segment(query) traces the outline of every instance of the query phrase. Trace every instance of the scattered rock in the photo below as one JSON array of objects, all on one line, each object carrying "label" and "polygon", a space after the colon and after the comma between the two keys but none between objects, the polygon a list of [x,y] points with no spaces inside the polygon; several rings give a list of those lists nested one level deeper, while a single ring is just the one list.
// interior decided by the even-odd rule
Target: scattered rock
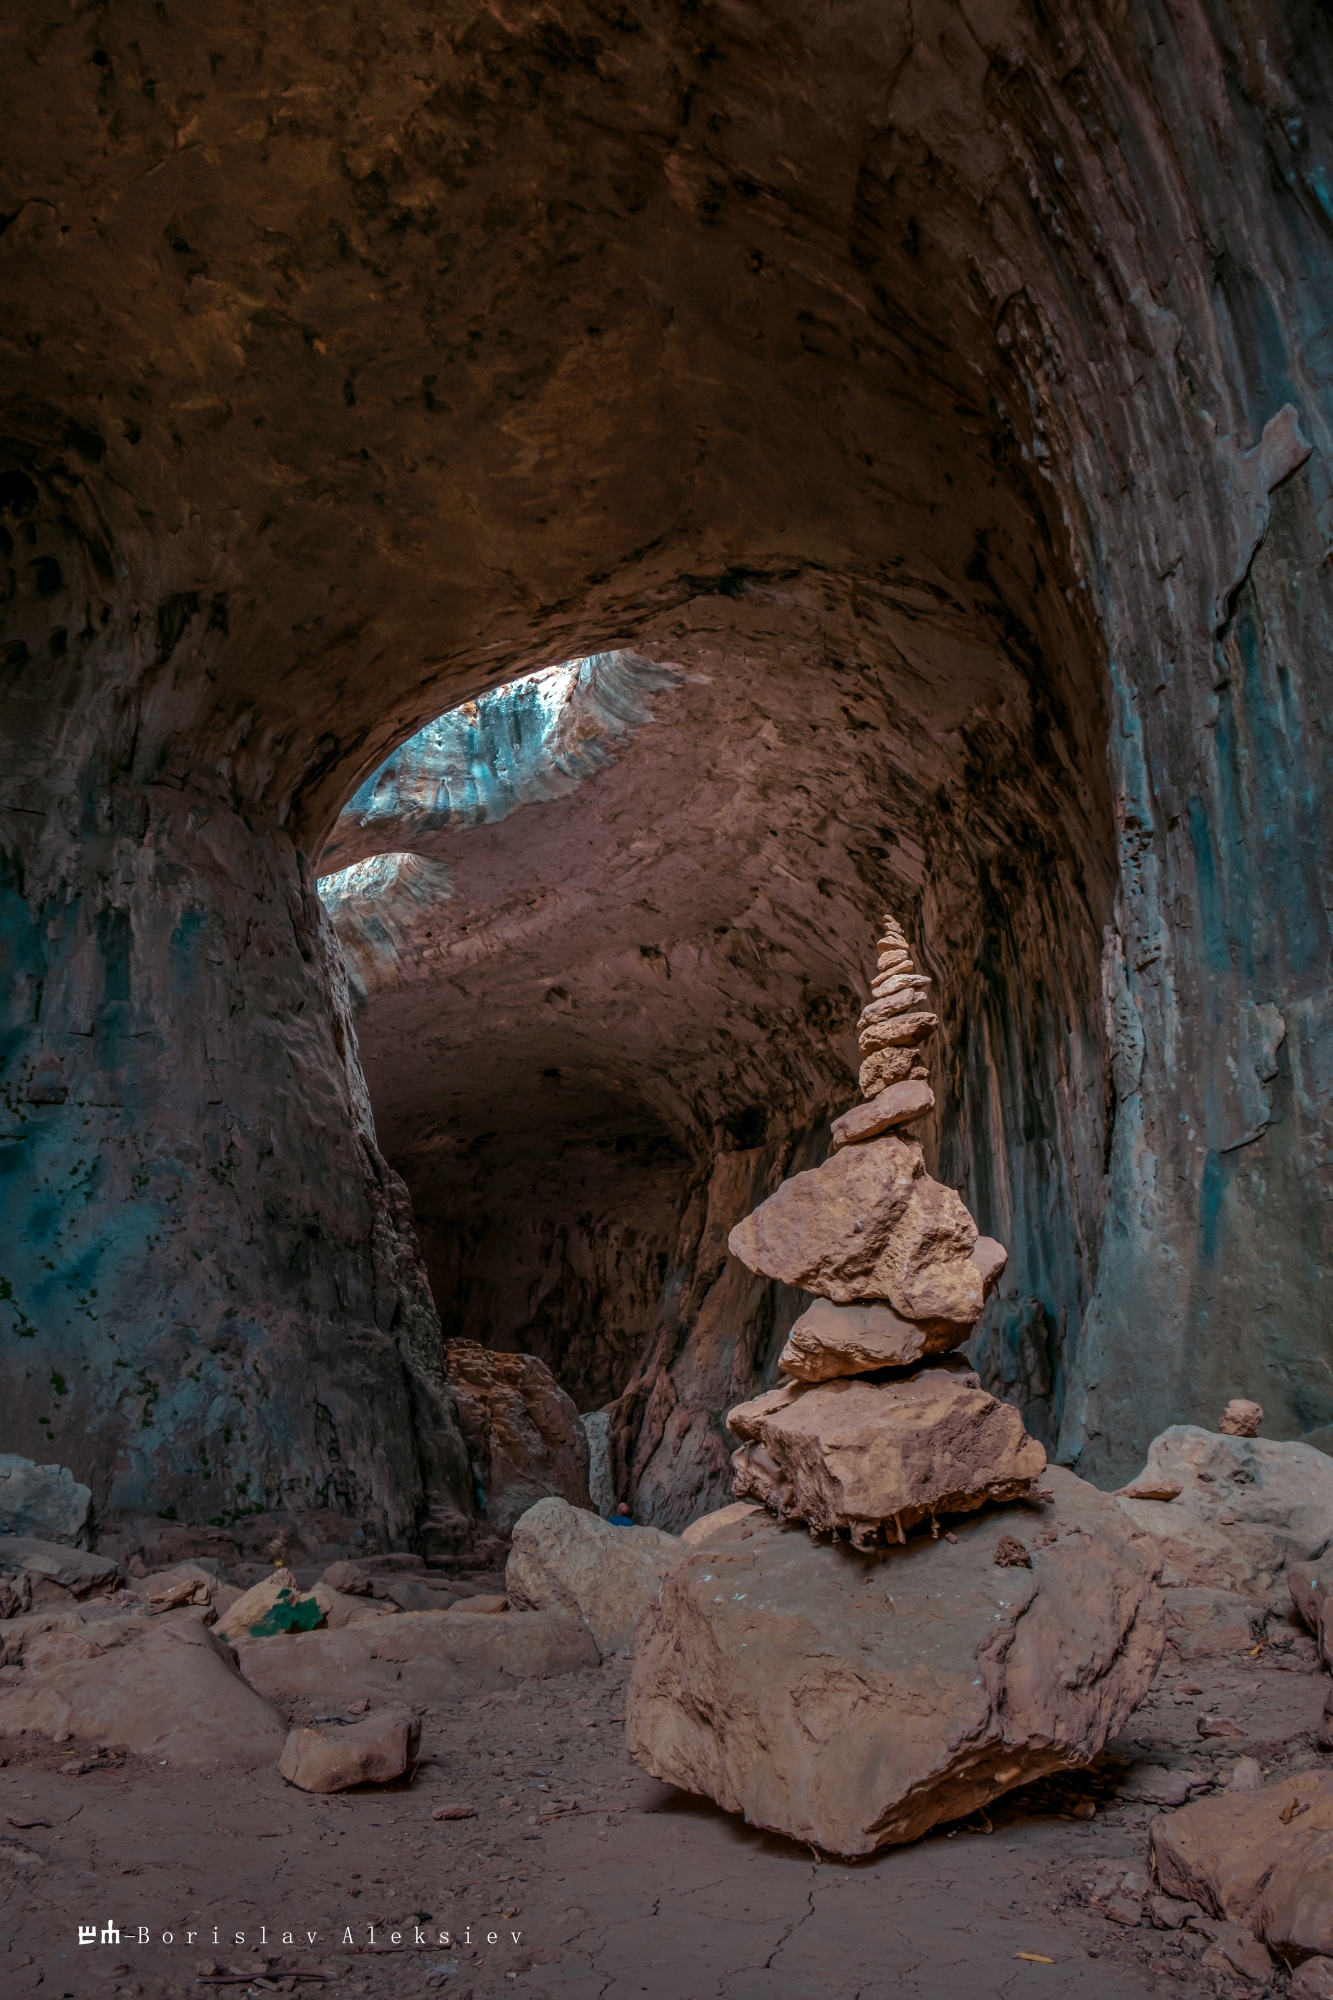
[{"label": "scattered rock", "polygon": [[948,1555],[924,1536],[868,1559],[841,1545],[822,1546],[763,1517],[721,1529],[706,1549],[684,1551],[639,1625],[627,1709],[627,1746],[645,1771],[762,1825],[835,1853],[856,1854],[911,1840],[1051,1771],[1085,1766],[1143,1698],[1162,1653],[1161,1610],[1149,1563],[1125,1531],[1116,1502],[1057,1467],[1049,1473],[1058,1537],[1034,1552],[1034,1570],[999,1571],[993,1558],[1008,1518],[991,1510],[966,1518]]},{"label": "scattered rock", "polygon": [[816,1384],[788,1383],[730,1411],[727,1427],[744,1443],[732,1459],[737,1496],[755,1498],[785,1520],[801,1520],[817,1531],[849,1532],[857,1548],[869,1548],[888,1532],[900,1540],[920,1522],[1024,1496],[1047,1463],[1044,1448],[1025,1433],[1019,1412],[985,1393],[966,1364],[944,1362],[889,1381],[841,1378]]},{"label": "scattered rock", "polygon": [[1169,1506],[1120,1494],[1116,1502],[1161,1555],[1163,1586],[1229,1589],[1263,1597],[1291,1563],[1315,1561],[1333,1542],[1333,1460],[1307,1445],[1221,1435],[1192,1426],[1176,1425],[1163,1432],[1149,1447],[1147,1466],[1137,1481],[1180,1482],[1182,1492]]},{"label": "scattered rock", "polygon": [[387,1783],[405,1774],[415,1765],[420,1747],[421,1723],[413,1714],[382,1712],[363,1722],[344,1726],[321,1725],[292,1728],[277,1766],[282,1777],[300,1789],[315,1793],[331,1793],[364,1783]]},{"label": "scattered rock", "polygon": [[588,1439],[576,1407],[543,1361],[532,1355],[496,1352],[471,1341],[453,1340],[443,1344],[448,1388],[469,1453],[486,1496],[486,1521],[496,1535],[507,1535],[520,1516],[546,1495],[555,1495],[577,1507],[590,1507]]},{"label": "scattered rock", "polygon": [[1127,1499],[1163,1502],[1170,1502],[1179,1496],[1183,1489],[1183,1482],[1177,1479],[1159,1478],[1146,1474],[1131,1484],[1118,1489],[1118,1496]]},{"label": "scattered rock", "polygon": [[465,1804],[445,1804],[433,1809],[432,1818],[437,1821],[447,1821],[468,1819],[476,1816],[476,1808]]},{"label": "scattered rock", "polygon": [[263,1620],[282,1597],[299,1597],[299,1587],[294,1572],[283,1566],[278,1566],[250,1589],[239,1596],[217,1623],[217,1636],[231,1642],[250,1636],[251,1628]]},{"label": "scattered rock", "polygon": [[831,1145],[835,1151],[849,1144],[863,1143],[895,1127],[919,1119],[935,1107],[934,1093],[924,1080],[906,1080],[888,1086],[869,1102],[857,1106],[832,1123]]},{"label": "scattered rock", "polygon": [[995,1560],[997,1567],[1024,1567],[1030,1569],[1032,1565],[1031,1555],[1023,1543],[1013,1536],[1006,1535],[1001,1537],[996,1549]]},{"label": "scattered rock", "polygon": [[1190,1795],[1191,1781],[1187,1773],[1148,1763],[1134,1766],[1117,1787],[1120,1796],[1131,1801],[1140,1801],[1174,1807],[1186,1803]]},{"label": "scattered rock", "polygon": [[1220,1715],[1206,1714],[1198,1717],[1196,1724],[1197,1733],[1204,1739],[1242,1739],[1246,1732],[1234,1719]]},{"label": "scattered rock", "polygon": [[905,1319],[970,1327],[983,1309],[982,1279],[970,1256],[978,1233],[959,1196],[927,1175],[919,1144],[890,1136],[835,1152],[822,1166],[793,1176],[730,1232],[729,1248],[750,1269],[841,1303],[885,1300]]},{"label": "scattered rock", "polygon": [[30,1735],[123,1748],[156,1759],[205,1768],[230,1765],[253,1769],[274,1764],[281,1752],[286,1733],[274,1710],[238,1674],[231,1652],[188,1610],[157,1618],[134,1644],[51,1667],[0,1698],[0,1736]]},{"label": "scattered rock", "polygon": [[1191,1918],[1204,1914],[1196,1902],[1176,1898],[1162,1894],[1154,1894],[1147,1899],[1146,1908],[1152,1924],[1157,1928],[1170,1931],[1177,1931]]},{"label": "scattered rock", "polygon": [[1271,1980],[1273,1969],[1270,1954],[1249,1929],[1241,1925],[1204,1919],[1191,1919],[1188,1928],[1210,1939],[1210,1947],[1199,1960],[1200,1968],[1207,1972],[1236,1973],[1263,1986]]},{"label": "scattered rock", "polygon": [[1227,1435],[1242,1437],[1254,1437],[1258,1435],[1264,1416],[1263,1408],[1256,1402],[1245,1399],[1231,1399],[1219,1419],[1218,1430]]},{"label": "scattered rock", "polygon": [[0,1453],[0,1536],[34,1537],[43,1542],[86,1548],[90,1536],[92,1495],[89,1487],[77,1482],[69,1469],[54,1464],[42,1465],[16,1455]]},{"label": "scattered rock", "polygon": [[347,1712],[350,1700],[364,1695],[389,1697],[396,1702],[446,1708],[471,1695],[512,1686],[518,1681],[571,1673],[599,1665],[599,1653],[583,1620],[562,1610],[532,1611],[500,1617],[461,1617],[451,1610],[355,1622],[343,1628],[236,1642],[243,1673],[255,1688],[278,1704],[294,1694],[315,1697]]},{"label": "scattered rock", "polygon": [[7,1620],[25,1614],[30,1610],[32,1602],[32,1581],[25,1571],[10,1577],[0,1577],[0,1620]]},{"label": "scattered rock", "polygon": [[1184,1661],[1244,1652],[1255,1644],[1263,1612],[1254,1602],[1233,1592],[1192,1587],[1166,1589],[1164,1593],[1167,1638]]},{"label": "scattered rock", "polygon": [[1118,1893],[1108,1898],[1103,1906],[1103,1913],[1109,1920],[1128,1927],[1136,1927],[1142,1923],[1143,1905],[1139,1899],[1124,1893]]},{"label": "scattered rock", "polygon": [[492,1615],[507,1611],[509,1607],[508,1596],[492,1594],[480,1594],[475,1596],[455,1600],[449,1607],[454,1613]]},{"label": "scattered rock", "polygon": [[[1151,1850],[1159,1883],[1166,1893],[1193,1900],[1217,1917],[1254,1927],[1265,1887],[1286,1855],[1307,1850],[1311,1835],[1333,1833],[1333,1773],[1305,1772],[1270,1783],[1253,1793],[1223,1792],[1153,1821],[1150,1832]],[[1292,1801],[1308,1810],[1283,1818]]]},{"label": "scattered rock", "polygon": [[1321,1563],[1292,1565],[1288,1571],[1288,1585],[1293,1605],[1300,1619],[1315,1636],[1319,1637],[1322,1612],[1325,1604],[1333,1595],[1333,1559]]},{"label": "scattered rock", "polygon": [[325,1569],[320,1580],[331,1591],[348,1596],[369,1596],[372,1589],[371,1579],[358,1564],[348,1561],[336,1561]]},{"label": "scattered rock", "polygon": [[1257,1759],[1251,1756],[1243,1756],[1237,1759],[1227,1779],[1227,1790],[1236,1793],[1258,1792],[1263,1786],[1262,1768]]},{"label": "scattered rock", "polygon": [[[150,1612],[158,1615],[187,1604],[213,1608],[212,1592],[219,1588],[216,1578],[193,1562],[186,1562],[155,1574],[147,1581],[146,1592]],[[233,1593],[232,1602],[238,1601],[240,1593]]]},{"label": "scattered rock", "polygon": [[1293,1970],[1290,1983],[1291,2000],[1333,2000],[1333,1957],[1317,1956],[1306,1960]]},{"label": "scattered rock", "polygon": [[763,1509],[749,1501],[736,1501],[706,1515],[687,1526],[681,1533],[680,1541],[688,1547],[707,1547],[718,1533],[736,1523],[746,1523],[752,1517],[762,1517]]},{"label": "scattered rock", "polygon": [[11,1576],[24,1572],[33,1585],[44,1581],[57,1585],[81,1598],[94,1590],[110,1587],[118,1580],[118,1567],[113,1560],[67,1545],[45,1541],[29,1536],[7,1535],[0,1538],[0,1571]]},{"label": "scattered rock", "polygon": [[525,1513],[516,1524],[505,1578],[510,1599],[517,1609],[562,1608],[584,1619],[602,1656],[623,1652],[630,1646],[637,1621],[648,1603],[656,1600],[663,1576],[683,1552],[681,1540],[650,1527],[614,1528],[589,1511],[549,1497]]},{"label": "scattered rock", "polygon": [[1333,1959],[1333,1831],[1313,1829],[1301,1833],[1313,1813],[1289,1822],[1298,1839],[1276,1863],[1262,1893],[1259,1928],[1268,1946],[1289,1964],[1313,1954]]}]

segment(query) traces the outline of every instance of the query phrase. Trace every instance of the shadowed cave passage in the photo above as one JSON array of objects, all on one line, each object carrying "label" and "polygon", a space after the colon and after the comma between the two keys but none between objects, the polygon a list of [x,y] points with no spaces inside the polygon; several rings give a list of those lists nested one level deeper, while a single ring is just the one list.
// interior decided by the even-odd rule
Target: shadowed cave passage
[{"label": "shadowed cave passage", "polygon": [[925,697],[897,649],[871,639],[851,661],[812,660],[801,642],[798,594],[754,591],[785,655],[692,646],[688,667],[613,653],[505,686],[429,725],[360,788],[334,827],[321,884],[357,995],[356,1030],[381,1147],[408,1184],[444,1334],[543,1357],[583,1410],[617,1402],[626,1478],[642,1516],[675,1527],[726,1495],[726,1408],[768,1380],[803,1295],[756,1279],[725,1253],[726,1232],[781,1176],[823,1159],[829,1122],[856,1094],[855,1018],[866,998],[882,909],[902,910],[936,979],[945,1034],[935,1058],[939,1113],[920,1134],[988,1227],[1015,1247],[1007,1284],[978,1338],[981,1361],[1053,1444],[1061,1413],[1068,1354],[1093,1282],[1105,1105],[1096,1018],[1107,833],[1096,791],[1032,740],[955,724],[967,693],[952,676]]}]

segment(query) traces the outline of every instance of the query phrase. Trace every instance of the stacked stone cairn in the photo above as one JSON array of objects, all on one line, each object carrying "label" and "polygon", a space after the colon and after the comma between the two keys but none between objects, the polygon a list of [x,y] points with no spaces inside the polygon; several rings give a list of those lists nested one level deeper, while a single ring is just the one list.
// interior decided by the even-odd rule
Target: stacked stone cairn
[{"label": "stacked stone cairn", "polygon": [[734,1492],[812,1530],[847,1537],[860,1550],[906,1540],[910,1529],[927,1522],[937,1536],[946,1517],[1028,1496],[1047,1463],[1044,1448],[1026,1433],[1019,1412],[986,1393],[957,1348],[966,1340],[1005,1267],[1006,1250],[978,1232],[959,1196],[926,1173],[920,1144],[903,1131],[935,1108],[921,1049],[939,1023],[899,923],[887,916],[870,1001],[859,1021],[861,1103],[833,1124],[831,1157],[820,1167],[794,1176],[730,1233],[730,1249],[752,1270],[815,1294],[815,1302],[795,1324],[778,1364],[787,1382],[731,1411],[727,1424],[742,1444],[733,1456]]}]

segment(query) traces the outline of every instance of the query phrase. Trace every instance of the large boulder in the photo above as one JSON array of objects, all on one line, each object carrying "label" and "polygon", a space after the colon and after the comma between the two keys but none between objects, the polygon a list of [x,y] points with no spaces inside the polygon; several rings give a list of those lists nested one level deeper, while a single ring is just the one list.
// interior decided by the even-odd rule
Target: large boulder
[{"label": "large boulder", "polygon": [[99,1650],[99,1627],[87,1625],[79,1636],[78,1657],[61,1657],[42,1664],[30,1641],[25,1656],[34,1659],[17,1688],[0,1698],[0,1736],[40,1735],[58,1743],[71,1742],[122,1748],[151,1759],[185,1766],[255,1768],[275,1763],[288,1733],[271,1707],[239,1674],[231,1653],[188,1611],[177,1611],[152,1621],[134,1641]]},{"label": "large boulder", "polygon": [[532,1355],[499,1352],[470,1341],[451,1340],[444,1347],[448,1386],[476,1476],[486,1496],[486,1523],[495,1535],[506,1536],[519,1516],[545,1495],[556,1495],[578,1507],[590,1506],[588,1439],[576,1407],[543,1361]]},{"label": "large boulder", "polygon": [[989,1509],[956,1522],[956,1543],[921,1536],[871,1555],[818,1543],[757,1513],[716,1530],[706,1548],[688,1550],[663,1579],[660,1605],[650,1606],[638,1627],[627,1709],[627,1743],[634,1759],[655,1777],[713,1800],[756,1824],[849,1856],[908,1841],[1044,1774],[1088,1764],[1147,1692],[1164,1648],[1161,1603],[1149,1562],[1127,1532],[1116,1502],[1057,1467],[1047,1474],[1054,1498],[1048,1508]]},{"label": "large boulder", "polygon": [[291,1695],[306,1695],[342,1706],[365,1695],[444,1709],[473,1694],[514,1686],[516,1682],[562,1675],[599,1665],[599,1652],[583,1620],[558,1610],[478,1616],[451,1610],[407,1613],[343,1627],[239,1641],[236,1648],[246,1680],[278,1704]]},{"label": "large boulder", "polygon": [[119,1574],[116,1562],[108,1557],[93,1554],[73,1546],[24,1535],[0,1535],[0,1575],[26,1575],[33,1586],[47,1582],[78,1597],[115,1585]]},{"label": "large boulder", "polygon": [[867,1548],[887,1535],[900,1541],[917,1523],[1024,1496],[1046,1465],[1045,1448],[1026,1433],[1019,1411],[982,1391],[978,1377],[960,1360],[947,1360],[889,1380],[848,1377],[813,1384],[790,1382],[730,1411],[727,1427],[744,1442],[733,1458],[735,1494],[763,1502],[782,1518],[803,1521],[815,1530],[847,1532],[858,1547]]},{"label": "large boulder", "polygon": [[1333,1460],[1308,1445],[1217,1433],[1185,1424],[1165,1430],[1149,1447],[1146,1467],[1130,1487],[1179,1488],[1172,1499],[1140,1499],[1125,1491],[1117,1501],[1138,1532],[1147,1538],[1162,1560],[1163,1585],[1227,1589],[1265,1598],[1285,1582],[1284,1573],[1291,1564],[1315,1560],[1333,1547]]},{"label": "large boulder", "polygon": [[91,1534],[91,1489],[77,1481],[70,1469],[54,1464],[41,1465],[16,1455],[0,1453],[0,1534],[7,1536],[30,1536],[49,1543],[86,1547]]},{"label": "large boulder", "polygon": [[969,1329],[983,1310],[983,1280],[971,1256],[978,1230],[957,1194],[927,1175],[920,1145],[892,1135],[835,1151],[820,1167],[792,1176],[729,1233],[729,1248],[749,1269],[841,1304],[884,1299],[905,1319]]},{"label": "large boulder", "polygon": [[1149,1838],[1160,1886],[1170,1895],[1194,1901],[1221,1918],[1247,1925],[1288,1960],[1333,1952],[1333,1772],[1306,1771],[1272,1782],[1253,1792],[1228,1791],[1154,1820]]},{"label": "large boulder", "polygon": [[549,1497],[526,1512],[516,1524],[505,1577],[510,1600],[516,1608],[560,1608],[585,1620],[603,1657],[629,1649],[639,1615],[656,1599],[665,1573],[683,1552],[679,1538],[647,1526],[613,1527],[588,1511]]}]

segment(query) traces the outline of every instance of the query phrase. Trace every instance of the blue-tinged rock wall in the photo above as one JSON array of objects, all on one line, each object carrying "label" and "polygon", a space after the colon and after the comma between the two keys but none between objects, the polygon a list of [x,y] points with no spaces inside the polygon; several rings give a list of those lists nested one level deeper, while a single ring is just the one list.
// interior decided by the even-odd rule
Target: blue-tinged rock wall
[{"label": "blue-tinged rock wall", "polygon": [[39,1459],[59,1458],[92,1486],[99,1515],[160,1513],[227,1526],[258,1512],[329,1510],[381,1537],[457,1539],[472,1508],[464,1454],[443,1388],[438,1325],[415,1248],[405,1190],[376,1150],[338,958],[312,881],[287,840],[256,834],[226,806],[164,786],[118,787],[114,811],[84,770],[77,838],[61,840],[60,808],[32,821],[28,842],[10,840],[0,875],[6,970],[0,1050],[0,1378],[6,1445]]}]

